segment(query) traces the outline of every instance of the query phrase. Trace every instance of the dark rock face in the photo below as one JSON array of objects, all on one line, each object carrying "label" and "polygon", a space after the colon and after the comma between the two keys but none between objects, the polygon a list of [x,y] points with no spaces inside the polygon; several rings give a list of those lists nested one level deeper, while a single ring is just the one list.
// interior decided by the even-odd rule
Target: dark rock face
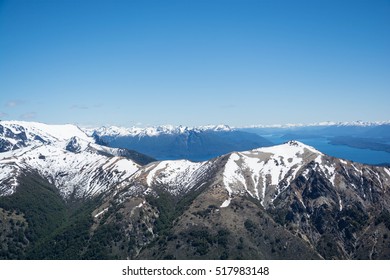
[{"label": "dark rock face", "polygon": [[68,151],[73,152],[75,153],[80,152],[81,148],[80,144],[79,144],[77,139],[76,137],[72,137],[67,144],[65,149]]},{"label": "dark rock face", "polygon": [[[389,186],[388,179],[379,180],[382,176],[386,176],[386,171],[377,167],[361,166],[361,175],[354,174],[353,168],[343,167],[339,170],[344,170],[338,184],[333,185],[323,174],[315,171],[311,172],[308,179],[302,176],[298,176],[286,193],[275,201],[273,209],[268,209],[272,217],[297,234],[306,237],[304,238],[324,259],[389,259],[390,243],[386,237],[389,233],[385,223],[390,224],[389,215],[379,222],[378,217],[384,208],[388,211],[390,198],[388,194]],[[286,213],[285,217],[280,218],[281,213]]]},{"label": "dark rock face", "polygon": [[13,144],[9,141],[5,139],[1,138],[0,139],[0,152],[5,152],[11,150],[12,150],[13,146]]},{"label": "dark rock face", "polygon": [[[24,127],[16,125],[15,130],[19,131],[16,133],[14,132],[10,129],[0,124],[0,152],[2,152],[19,149],[19,148],[26,147],[27,145],[28,138],[25,131]],[[33,135],[33,140],[43,143],[46,143],[46,141],[42,139],[39,135]]]}]

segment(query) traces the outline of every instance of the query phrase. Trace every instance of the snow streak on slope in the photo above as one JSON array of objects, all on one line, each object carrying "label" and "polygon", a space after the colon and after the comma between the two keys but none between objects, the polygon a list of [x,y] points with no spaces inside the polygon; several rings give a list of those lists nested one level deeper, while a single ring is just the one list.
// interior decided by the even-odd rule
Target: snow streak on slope
[{"label": "snow streak on slope", "polygon": [[10,195],[15,192],[16,188],[18,185],[17,177],[18,177],[20,173],[20,169],[12,160],[10,161],[4,161],[4,163],[3,164],[0,160],[0,196]]},{"label": "snow streak on slope", "polygon": [[138,178],[147,176],[144,179],[147,187],[159,186],[163,188],[174,195],[177,195],[192,189],[208,170],[209,162],[193,162],[186,160],[170,160],[150,164],[133,176]]}]

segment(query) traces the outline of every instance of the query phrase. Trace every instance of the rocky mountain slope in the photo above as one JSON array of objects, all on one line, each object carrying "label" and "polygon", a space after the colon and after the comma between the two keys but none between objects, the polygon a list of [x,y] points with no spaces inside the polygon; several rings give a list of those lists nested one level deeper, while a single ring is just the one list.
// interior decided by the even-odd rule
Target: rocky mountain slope
[{"label": "rocky mountain slope", "polygon": [[[389,258],[390,248],[388,237],[390,228],[389,205],[390,170],[386,168],[368,166],[329,157],[314,149],[299,142],[291,141],[286,144],[243,152],[236,152],[202,163],[193,163],[186,161],[167,161],[152,163],[142,168],[133,175],[129,185],[115,194],[111,201],[119,204],[137,199],[141,202],[133,210],[143,213],[143,209],[153,209],[153,203],[149,202],[149,196],[158,197],[163,205],[173,203],[173,210],[168,207],[173,214],[168,236],[159,240],[158,244],[143,250],[136,256],[143,258],[164,257],[187,258],[208,258],[231,257],[244,258],[301,258],[352,259]],[[165,208],[157,203],[153,219],[162,215]],[[221,234],[225,236],[223,249],[217,241]],[[151,225],[149,232],[158,235],[155,228]],[[184,200],[187,204],[185,210],[180,207]],[[237,254],[236,245],[242,249]]]}]

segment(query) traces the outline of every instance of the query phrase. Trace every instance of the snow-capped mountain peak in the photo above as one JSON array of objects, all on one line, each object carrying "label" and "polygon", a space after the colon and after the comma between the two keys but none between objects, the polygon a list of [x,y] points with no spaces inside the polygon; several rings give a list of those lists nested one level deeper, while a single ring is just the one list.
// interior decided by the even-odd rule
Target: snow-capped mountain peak
[{"label": "snow-capped mountain peak", "polygon": [[35,122],[13,121],[1,121],[0,125],[11,130],[14,134],[24,132],[28,135],[39,135],[42,137],[46,137],[55,139],[59,141],[67,140],[75,136],[81,139],[86,140],[92,140],[88,135],[77,126],[72,124],[56,125],[50,125],[42,123]]},{"label": "snow-capped mountain peak", "polygon": [[51,125],[34,122],[12,121],[0,121],[0,152],[11,150],[13,150],[31,145],[40,145],[44,143],[50,143],[50,144],[66,142],[73,137],[76,137],[81,140],[87,142],[94,142],[93,138],[89,136],[77,126],[69,124],[63,125]]},{"label": "snow-capped mountain peak", "polygon": [[[249,193],[253,197],[259,199],[264,206],[264,201],[272,201],[286,187],[295,179],[298,173],[308,162],[322,157],[323,154],[315,149],[298,141],[290,141],[283,144],[269,147],[260,148],[245,152],[232,153],[229,157],[224,169],[223,176],[223,183],[228,192],[230,197],[235,194],[245,192]],[[228,205],[227,200],[223,206]]]}]

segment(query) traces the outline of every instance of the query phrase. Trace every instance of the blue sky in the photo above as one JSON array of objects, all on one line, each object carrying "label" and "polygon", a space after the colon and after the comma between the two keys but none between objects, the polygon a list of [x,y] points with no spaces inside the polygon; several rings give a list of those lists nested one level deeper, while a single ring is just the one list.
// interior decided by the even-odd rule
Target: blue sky
[{"label": "blue sky", "polygon": [[164,124],[185,125],[226,124],[236,126],[256,124],[307,123],[323,121],[390,120],[390,1],[332,0],[283,1],[273,0],[188,0],[166,1],[131,0],[127,1],[25,0],[0,0],[0,120],[27,120],[51,123],[74,123],[82,125],[157,125]]}]

